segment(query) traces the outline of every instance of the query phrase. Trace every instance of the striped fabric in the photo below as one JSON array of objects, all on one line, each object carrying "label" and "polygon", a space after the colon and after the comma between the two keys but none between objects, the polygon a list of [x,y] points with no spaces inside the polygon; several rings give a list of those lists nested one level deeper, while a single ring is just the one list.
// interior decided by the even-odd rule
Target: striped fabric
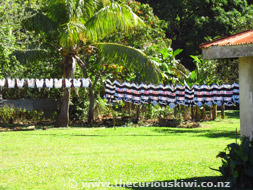
[{"label": "striped fabric", "polygon": [[220,106],[224,104],[228,106],[233,106],[239,103],[239,84],[235,83],[231,85],[225,84],[219,86],[219,85],[214,84],[210,86],[206,85],[194,85],[190,88],[189,86],[183,86],[179,85],[175,86],[168,85],[164,86],[164,85],[142,84],[138,85],[134,83],[123,82],[122,84],[117,81],[112,82],[109,80],[107,80],[105,86],[105,94],[104,98],[111,102],[118,101],[122,101],[131,102],[135,104],[169,105],[172,109],[178,105],[193,106],[193,105],[204,106],[204,105],[211,106],[214,104]]}]

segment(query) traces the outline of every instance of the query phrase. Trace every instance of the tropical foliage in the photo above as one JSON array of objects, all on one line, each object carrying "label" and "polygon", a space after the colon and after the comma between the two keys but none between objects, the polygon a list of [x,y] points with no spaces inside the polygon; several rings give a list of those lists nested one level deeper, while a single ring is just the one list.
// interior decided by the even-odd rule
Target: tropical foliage
[{"label": "tropical foliage", "polygon": [[232,187],[241,188],[252,188],[253,186],[253,150],[252,145],[253,143],[251,142],[247,139],[243,139],[241,143],[241,144],[232,143],[232,144],[227,145],[226,149],[218,154],[217,157],[222,159],[222,165],[218,170],[214,169],[213,170],[219,171],[223,176],[225,179],[230,181]]},{"label": "tropical foliage", "polygon": [[[198,45],[204,41],[251,27],[252,11],[252,3],[245,1],[193,1],[189,3],[172,1],[168,4],[161,1],[147,1],[150,5],[131,0],[117,0],[113,1],[105,0],[69,0],[65,1],[59,0],[53,1],[31,0],[13,1],[8,0],[0,2],[0,55],[1,61],[0,78],[43,78],[78,77],[91,77],[92,85],[89,90],[75,90],[62,92],[56,89],[38,91],[37,89],[4,89],[0,92],[4,98],[18,99],[23,98],[45,98],[64,99],[58,122],[58,126],[65,126],[68,121],[68,108],[70,104],[70,120],[82,120],[87,121],[87,113],[90,124],[100,114],[109,114],[109,107],[102,99],[104,92],[103,84],[107,78],[122,81],[171,84],[192,84],[231,83],[238,81],[238,70],[236,60],[203,61],[199,53]],[[157,115],[159,111],[151,106],[145,106],[142,110],[147,110],[141,115]],[[129,113],[136,114],[130,108],[139,109],[136,107],[122,104],[123,107],[128,107]],[[209,25],[213,26],[210,30],[206,30]],[[75,67],[76,63],[80,67]]]},{"label": "tropical foliage", "polygon": [[[20,51],[14,53],[19,60],[25,62],[32,62],[36,60],[41,60],[46,50],[42,49],[45,46],[59,47],[60,48],[63,59],[61,64],[63,77],[68,78],[73,77],[75,72],[75,64],[78,63],[82,69],[84,77],[89,77],[87,70],[86,63],[78,57],[78,53],[85,49],[92,52],[93,46],[98,48],[100,54],[106,54],[108,58],[116,58],[119,60],[124,60],[128,63],[132,64],[137,62],[138,70],[145,65],[149,70],[149,79],[158,79],[158,72],[154,63],[143,53],[133,48],[129,48],[125,46],[115,44],[99,43],[103,38],[111,33],[121,30],[127,33],[130,28],[140,25],[144,25],[143,21],[134,13],[128,5],[121,3],[106,1],[72,1],[70,0],[65,2],[59,1],[44,1],[41,10],[35,12],[32,8],[30,11],[33,16],[24,21],[24,26],[38,33],[43,33],[45,44],[41,42],[41,46],[36,49],[29,49],[24,52]],[[70,90],[65,88],[62,107],[57,122],[57,126],[67,126],[69,114],[68,112],[69,104]],[[141,59],[128,59],[129,55],[132,57],[138,57]],[[94,94],[91,88],[90,97]]]},{"label": "tropical foliage", "polygon": [[166,36],[172,40],[172,45],[173,49],[185,49],[179,56],[185,66],[190,69],[194,69],[194,65],[189,55],[196,55],[201,53],[199,47],[200,44],[209,40],[219,37],[221,37],[248,29],[252,29],[253,17],[253,6],[252,1],[248,0],[200,0],[188,1],[184,0],[180,1],[174,0],[140,0],[140,2],[149,3],[151,7],[153,7],[156,15],[161,19],[165,20],[168,26],[166,30]]}]

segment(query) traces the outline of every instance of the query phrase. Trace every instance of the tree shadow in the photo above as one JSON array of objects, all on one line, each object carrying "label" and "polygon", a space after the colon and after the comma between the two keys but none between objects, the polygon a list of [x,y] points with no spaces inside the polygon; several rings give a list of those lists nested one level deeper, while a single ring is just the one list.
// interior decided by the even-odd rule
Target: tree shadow
[{"label": "tree shadow", "polygon": [[133,137],[152,137],[167,136],[172,136],[170,135],[162,135],[164,134],[158,135],[141,135],[137,134],[125,135],[95,135],[97,134],[92,135],[78,134],[48,134],[44,133],[46,134],[28,134],[26,135],[37,136],[69,136],[84,137],[114,137],[123,136],[121,137],[125,136],[128,137],[126,136]]},{"label": "tree shadow", "polygon": [[[154,137],[171,136],[175,135],[182,136],[187,133],[191,136],[198,137],[218,138],[229,138],[234,139],[235,137],[235,132],[231,131],[223,131],[203,130],[198,130],[184,129],[180,129],[180,130],[175,128],[171,129],[172,128],[164,128],[162,129],[156,129],[152,130],[154,131],[161,134],[143,134],[145,135],[139,134],[114,134],[116,135],[110,134],[101,134],[103,135],[97,134],[60,134],[54,133],[46,134],[48,133],[38,134],[28,134],[26,135],[51,136],[66,136],[85,137],[115,137],[119,136],[126,137]],[[240,135],[238,132],[237,136],[239,137]]]},{"label": "tree shadow", "polygon": [[[229,189],[228,184],[230,187],[230,183],[225,181],[222,177],[214,176],[208,176],[204,177],[198,177],[182,179],[178,179],[166,181],[145,182],[137,183],[134,186],[133,184],[129,185],[123,183],[115,185],[115,186],[119,187],[123,187],[127,189],[138,190],[154,190],[152,189],[158,190],[162,190],[175,189],[180,190],[197,189],[201,190],[202,189],[218,189],[220,190],[225,189]],[[206,187],[207,185],[213,187]]]},{"label": "tree shadow", "polygon": [[[175,134],[182,135],[188,133],[188,134],[192,134],[192,136],[196,136],[212,138],[235,138],[235,132],[233,131],[229,131],[223,130],[225,131],[218,130],[216,131],[207,129],[203,130],[199,130],[185,129],[167,128],[166,129],[162,128],[164,129],[154,129],[155,132],[167,134]],[[240,136],[239,132],[237,135]]]},{"label": "tree shadow", "polygon": [[240,119],[240,116],[239,111],[232,111],[224,113],[226,114],[226,118],[229,119]]},{"label": "tree shadow", "polygon": [[71,135],[74,136],[80,136],[95,137],[97,136],[110,137],[124,136],[137,137],[152,137],[167,136],[172,136],[170,135],[161,135],[163,134],[159,135],[142,135],[136,134],[133,134],[129,135]]}]

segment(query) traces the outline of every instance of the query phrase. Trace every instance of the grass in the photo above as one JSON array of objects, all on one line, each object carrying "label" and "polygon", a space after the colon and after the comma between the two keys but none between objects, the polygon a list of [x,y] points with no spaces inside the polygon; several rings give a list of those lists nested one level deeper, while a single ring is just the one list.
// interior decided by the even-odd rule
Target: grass
[{"label": "grass", "polygon": [[[206,180],[221,175],[208,167],[218,168],[222,162],[216,158],[218,152],[224,149],[226,145],[235,141],[234,136],[235,127],[239,129],[239,120],[238,111],[231,111],[226,113],[226,119],[202,123],[202,128],[189,129],[156,127],[124,127],[115,129],[111,128],[77,128],[41,130],[32,131],[4,132],[0,133],[1,154],[0,155],[0,189],[16,190],[23,189],[27,190],[32,189],[55,190],[72,189],[69,184],[71,182],[78,187],[74,189],[84,189],[81,182],[107,182],[121,184],[124,182],[155,182],[170,181],[175,179],[192,181],[197,180]],[[138,187],[130,188],[123,188],[112,186],[99,189],[142,189]]]}]

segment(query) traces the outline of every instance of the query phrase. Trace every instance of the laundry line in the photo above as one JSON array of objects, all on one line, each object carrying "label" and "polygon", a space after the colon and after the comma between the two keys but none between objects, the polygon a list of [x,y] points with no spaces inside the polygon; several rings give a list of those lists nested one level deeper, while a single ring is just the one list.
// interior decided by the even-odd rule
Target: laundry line
[{"label": "laundry line", "polygon": [[0,79],[0,89],[5,88],[3,87],[10,88],[21,88],[25,87],[32,88],[39,88],[39,89],[43,88],[47,88],[49,89],[54,88],[58,89],[59,88],[82,88],[82,87],[86,88],[91,86],[91,80],[88,78],[80,78],[58,79],[54,78],[48,79],[14,79],[6,78],[8,79],[3,78],[5,79]]},{"label": "laundry line", "polygon": [[148,104],[159,105],[163,106],[168,105],[172,108],[174,108],[178,105],[182,105],[190,107],[194,105],[201,106],[208,105],[206,106],[211,106],[215,104],[219,106],[225,105],[228,106],[234,106],[239,104],[239,84],[235,83],[231,85],[227,84],[217,85],[218,84],[208,85],[193,85],[191,88],[187,85],[175,85],[177,86],[169,85],[161,85],[146,84],[142,83],[140,84],[125,82],[121,83],[117,81],[112,82],[107,79],[105,86],[105,94],[104,98],[110,102],[120,101],[131,102],[135,104]]}]

